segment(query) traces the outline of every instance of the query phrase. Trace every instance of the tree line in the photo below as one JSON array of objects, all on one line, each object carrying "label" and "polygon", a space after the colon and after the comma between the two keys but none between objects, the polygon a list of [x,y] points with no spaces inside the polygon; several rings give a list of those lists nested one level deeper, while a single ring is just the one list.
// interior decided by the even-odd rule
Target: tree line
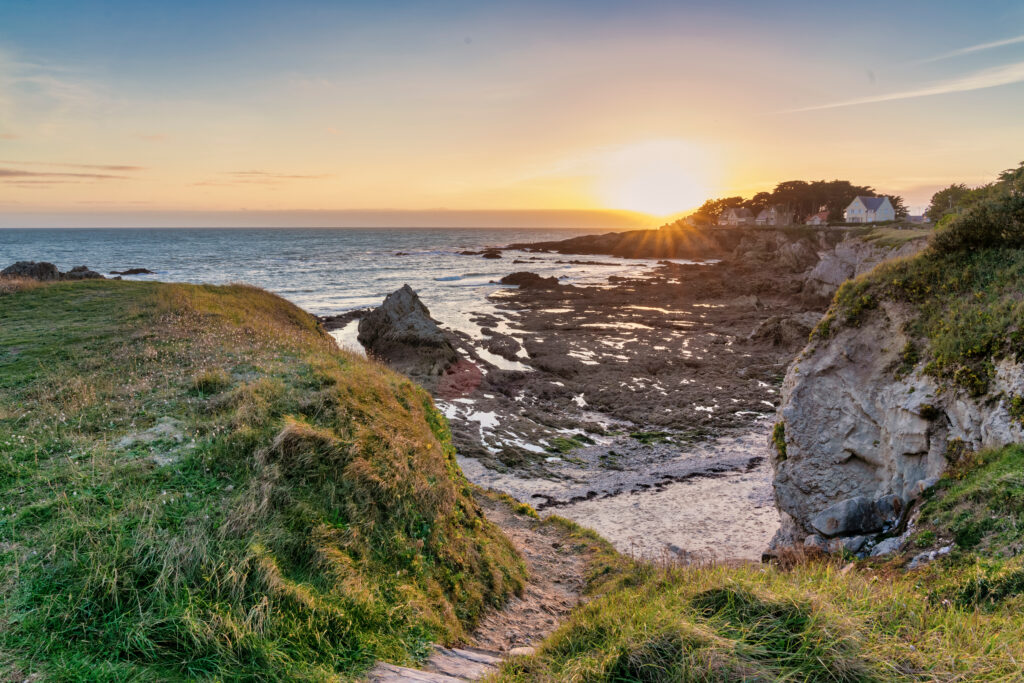
[{"label": "tree line", "polygon": [[972,207],[991,200],[999,200],[1009,195],[1024,195],[1024,161],[1015,168],[1008,169],[999,174],[998,179],[991,183],[973,188],[963,184],[953,184],[935,193],[925,214],[933,224],[937,224],[946,217],[960,215]]},{"label": "tree line", "polygon": [[793,180],[779,183],[772,192],[759,192],[749,199],[739,196],[709,199],[691,216],[694,221],[713,223],[724,210],[731,208],[747,208],[755,215],[764,209],[776,205],[793,212],[795,221],[802,222],[812,215],[827,209],[829,221],[842,222],[844,211],[856,196],[888,196],[893,206],[897,219],[904,218],[909,214],[902,197],[895,195],[881,195],[871,187],[855,185],[846,180],[810,181]]}]

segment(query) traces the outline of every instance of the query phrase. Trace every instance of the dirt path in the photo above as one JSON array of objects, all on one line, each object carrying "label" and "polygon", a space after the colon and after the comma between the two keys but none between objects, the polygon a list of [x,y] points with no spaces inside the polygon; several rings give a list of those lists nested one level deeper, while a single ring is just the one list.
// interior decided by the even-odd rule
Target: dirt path
[{"label": "dirt path", "polygon": [[484,509],[489,520],[496,524],[515,544],[526,561],[530,575],[530,580],[522,595],[511,599],[504,609],[490,613],[481,621],[473,635],[477,647],[500,652],[509,652],[515,648],[535,645],[553,631],[569,611],[580,602],[585,585],[586,557],[577,545],[559,528],[524,515],[515,514],[506,503],[480,495],[478,501]]},{"label": "dirt path", "polygon": [[372,683],[396,683],[400,681],[420,681],[432,683],[447,683],[478,680],[496,672],[502,659],[509,654],[525,653],[556,629],[567,613],[581,601],[585,586],[586,550],[559,527],[514,512],[508,503],[482,493],[476,496],[488,519],[497,525],[514,543],[527,564],[530,579],[521,596],[513,596],[501,610],[493,611],[484,617],[472,635],[475,647],[465,649],[436,647],[421,671],[380,662],[367,676]]}]

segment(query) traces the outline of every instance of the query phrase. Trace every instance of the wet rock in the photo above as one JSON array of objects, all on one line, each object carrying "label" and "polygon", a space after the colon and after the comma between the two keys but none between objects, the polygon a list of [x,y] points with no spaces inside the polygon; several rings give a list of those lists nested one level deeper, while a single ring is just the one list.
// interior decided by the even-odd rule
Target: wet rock
[{"label": "wet rock", "polygon": [[487,340],[484,345],[487,351],[509,360],[516,360],[522,347],[516,339],[508,335],[492,333]]},{"label": "wet rock", "polygon": [[502,277],[499,283],[507,285],[517,285],[522,289],[548,289],[558,287],[559,285],[558,279],[554,277],[543,277],[535,273],[526,271],[518,271]]},{"label": "wet rock", "polygon": [[76,266],[62,275],[62,279],[71,280],[98,279],[105,279],[103,275],[84,266]]},{"label": "wet rock", "polygon": [[137,267],[119,271],[110,271],[110,274],[115,275],[128,275],[151,274],[155,274],[155,272],[150,270],[146,268],[141,268]]},{"label": "wet rock", "polygon": [[433,376],[440,375],[459,358],[452,345],[417,295],[407,284],[388,295],[381,306],[362,317],[358,327],[358,341],[371,353],[384,359],[389,365],[407,374]]},{"label": "wet rock", "polygon": [[482,252],[481,257],[488,259],[498,259],[502,258],[502,254],[500,250],[494,249],[489,249]]},{"label": "wet rock", "polygon": [[61,275],[58,269],[54,264],[47,262],[19,261],[9,266],[0,272],[0,277],[23,278],[45,281],[50,281],[59,280]]}]

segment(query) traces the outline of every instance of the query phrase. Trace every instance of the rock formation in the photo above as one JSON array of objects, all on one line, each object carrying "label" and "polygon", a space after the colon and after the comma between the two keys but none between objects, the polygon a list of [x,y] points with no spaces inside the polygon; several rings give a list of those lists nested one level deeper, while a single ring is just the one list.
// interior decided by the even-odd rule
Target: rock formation
[{"label": "rock formation", "polygon": [[93,279],[104,279],[104,276],[84,266],[78,266],[65,273],[61,273],[54,264],[48,262],[18,261],[0,272],[0,277],[23,278],[45,281]]},{"label": "rock formation", "polygon": [[843,282],[871,270],[884,260],[912,255],[922,248],[924,242],[920,240],[911,241],[895,249],[855,238],[848,238],[837,244],[834,248],[820,252],[820,259],[805,278],[805,292],[819,296],[832,296]]},{"label": "rock formation", "polygon": [[361,318],[358,327],[358,341],[371,353],[383,359],[394,368],[407,374],[433,376],[441,374],[459,358],[452,345],[417,295],[407,284],[386,297],[382,305]]},{"label": "rock formation", "polygon": [[501,284],[512,285],[518,285],[521,289],[542,288],[549,288],[558,287],[559,283],[557,277],[543,277],[535,273],[527,271],[517,271],[503,277],[500,281]]},{"label": "rock formation", "polygon": [[61,274],[58,269],[54,264],[47,262],[19,261],[9,266],[0,272],[0,277],[23,278],[45,281],[52,281],[61,279]]},{"label": "rock formation", "polygon": [[776,433],[775,495],[784,523],[775,545],[801,543],[810,534],[819,538],[806,541],[813,546],[825,538],[847,538],[889,530],[912,502],[934,483],[947,466],[947,454],[954,448],[980,449],[1024,441],[1024,424],[1011,415],[1011,400],[1024,394],[1024,365],[1007,359],[997,362],[995,378],[986,397],[972,397],[962,390],[940,385],[918,367],[899,373],[907,340],[903,331],[910,312],[888,301],[879,313],[859,327],[843,327],[826,341],[813,342],[791,366],[784,381]]}]

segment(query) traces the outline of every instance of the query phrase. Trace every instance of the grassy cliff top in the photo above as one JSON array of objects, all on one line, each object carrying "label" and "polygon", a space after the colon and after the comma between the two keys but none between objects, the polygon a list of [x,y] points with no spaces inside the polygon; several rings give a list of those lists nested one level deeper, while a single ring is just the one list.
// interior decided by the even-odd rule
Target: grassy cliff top
[{"label": "grassy cliff top", "polygon": [[356,676],[380,657],[399,662],[423,655],[433,640],[457,641],[486,606],[500,603],[523,584],[524,567],[506,538],[483,517],[455,463],[446,424],[424,391],[383,367],[337,350],[311,316],[276,296],[252,287],[93,281],[44,285],[6,282],[0,286],[0,676],[22,679],[35,672],[52,679],[314,679]]},{"label": "grassy cliff top", "polygon": [[811,338],[826,339],[844,326],[857,326],[879,314],[883,301],[904,305],[913,313],[905,331],[913,341],[903,352],[906,369],[914,367],[920,360],[926,373],[977,396],[985,394],[994,375],[995,363],[1002,358],[1024,359],[1024,298],[1020,295],[1024,274],[1024,193],[1008,194],[977,205],[938,226],[927,248],[914,257],[884,263],[871,272],[841,285],[832,307]]}]

